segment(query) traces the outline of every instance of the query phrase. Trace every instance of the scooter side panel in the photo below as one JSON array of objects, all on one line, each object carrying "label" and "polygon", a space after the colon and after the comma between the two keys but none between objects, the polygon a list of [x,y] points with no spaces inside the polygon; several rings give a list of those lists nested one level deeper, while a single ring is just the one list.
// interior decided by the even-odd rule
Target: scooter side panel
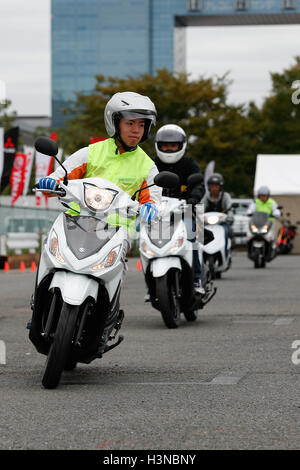
[{"label": "scooter side panel", "polygon": [[98,289],[98,285],[97,281],[86,276],[70,272],[62,271],[57,271],[54,275],[51,283],[49,289],[56,287],[60,289],[63,300],[67,303],[73,305],[80,305],[84,302],[86,298],[90,296],[97,300]]},{"label": "scooter side panel", "polygon": [[180,260],[178,257],[172,256],[171,257],[167,257],[154,259],[151,263],[151,269],[153,277],[160,277],[164,275],[168,272],[168,270],[172,268],[176,268],[180,270],[182,269]]},{"label": "scooter side panel", "polygon": [[214,236],[214,240],[213,240],[209,243],[205,245],[204,250],[207,254],[212,255],[219,251],[224,253],[225,249],[225,236],[224,229],[222,226],[218,225],[212,225],[208,228],[213,232]]}]

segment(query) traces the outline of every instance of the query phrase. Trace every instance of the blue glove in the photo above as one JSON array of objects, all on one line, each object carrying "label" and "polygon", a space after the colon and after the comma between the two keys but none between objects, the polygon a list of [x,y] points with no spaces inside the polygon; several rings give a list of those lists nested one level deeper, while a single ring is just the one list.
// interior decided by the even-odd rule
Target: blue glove
[{"label": "blue glove", "polygon": [[57,184],[56,180],[52,178],[46,177],[42,178],[41,178],[38,183],[39,189],[45,189],[54,190]]},{"label": "blue glove", "polygon": [[158,210],[154,204],[150,202],[146,202],[148,203],[143,204],[140,211],[140,215],[142,219],[143,222],[149,222],[154,219],[158,216]]}]

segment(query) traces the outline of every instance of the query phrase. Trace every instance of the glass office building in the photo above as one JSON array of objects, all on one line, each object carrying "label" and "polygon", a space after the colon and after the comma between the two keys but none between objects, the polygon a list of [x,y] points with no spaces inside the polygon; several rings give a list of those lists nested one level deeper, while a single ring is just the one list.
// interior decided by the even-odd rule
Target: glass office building
[{"label": "glass office building", "polygon": [[272,24],[300,23],[300,0],[51,0],[52,95],[52,126],[57,127],[62,126],[65,118],[61,111],[68,105],[68,101],[75,98],[75,92],[91,93],[95,85],[95,75],[122,77],[146,73],[153,74],[160,68],[166,68],[170,71],[185,71],[185,26]]}]

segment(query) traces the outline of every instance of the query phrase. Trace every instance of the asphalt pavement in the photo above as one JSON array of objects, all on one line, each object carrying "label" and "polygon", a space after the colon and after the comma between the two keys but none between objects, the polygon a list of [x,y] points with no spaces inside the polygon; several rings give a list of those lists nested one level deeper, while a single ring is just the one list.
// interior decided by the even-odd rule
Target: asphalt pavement
[{"label": "asphalt pavement", "polygon": [[97,450],[168,449],[177,450],[204,449],[299,449],[300,400],[299,395],[300,375],[300,255],[280,255],[264,269],[255,269],[244,252],[234,252],[232,268],[216,284],[218,288],[216,296],[199,314],[196,323],[188,323],[183,318],[179,328],[170,330],[164,326],[160,313],[144,302],[145,288],[142,273],[136,269],[137,258],[129,258],[129,268],[122,294],[122,306],[126,312],[122,330],[125,339],[121,345],[89,365],[79,364],[75,371],[63,373],[60,385],[56,390],[44,390],[40,382],[46,357],[38,354],[28,339],[26,324],[32,314],[29,305],[35,275],[29,270],[4,272],[0,270],[0,449],[74,449]]}]

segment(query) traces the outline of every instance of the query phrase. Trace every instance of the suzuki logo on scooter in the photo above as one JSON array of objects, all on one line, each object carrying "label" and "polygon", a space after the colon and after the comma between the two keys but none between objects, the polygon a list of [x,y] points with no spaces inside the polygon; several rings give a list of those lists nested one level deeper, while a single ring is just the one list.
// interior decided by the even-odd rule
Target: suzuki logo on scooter
[{"label": "suzuki logo on scooter", "polygon": [[84,253],[85,252],[85,248],[81,247],[80,249],[79,247],[79,252]]}]

